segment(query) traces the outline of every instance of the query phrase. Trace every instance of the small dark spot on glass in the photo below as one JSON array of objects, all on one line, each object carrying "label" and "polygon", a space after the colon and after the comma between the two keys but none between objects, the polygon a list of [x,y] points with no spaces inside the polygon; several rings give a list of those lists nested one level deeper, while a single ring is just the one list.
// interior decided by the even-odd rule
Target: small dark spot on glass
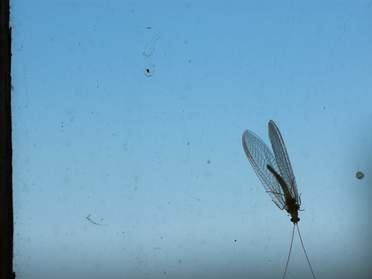
[{"label": "small dark spot on glass", "polygon": [[211,164],[211,161],[209,160],[207,160],[207,164]]},{"label": "small dark spot on glass", "polygon": [[147,26],[146,29],[151,30],[153,28],[151,26]]},{"label": "small dark spot on glass", "polygon": [[365,175],[364,174],[362,171],[357,171],[356,174],[356,178],[360,180],[364,178]]},{"label": "small dark spot on glass", "polygon": [[146,68],[144,72],[146,74],[144,75],[148,77],[152,76],[152,71],[148,68]]},{"label": "small dark spot on glass", "polygon": [[236,243],[237,241],[235,238],[234,242]]}]

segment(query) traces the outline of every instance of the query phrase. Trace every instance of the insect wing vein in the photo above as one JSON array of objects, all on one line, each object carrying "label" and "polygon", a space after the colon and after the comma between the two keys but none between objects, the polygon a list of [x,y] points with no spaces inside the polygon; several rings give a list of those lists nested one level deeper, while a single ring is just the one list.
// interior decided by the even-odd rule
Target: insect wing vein
[{"label": "insect wing vein", "polygon": [[249,130],[246,130],[243,134],[242,138],[242,142],[244,150],[249,161],[264,187],[274,202],[279,208],[284,209],[285,207],[285,200],[283,192],[279,184],[274,177],[267,168],[267,164],[271,166],[277,171],[279,171],[275,158],[273,154],[269,148],[256,134]]},{"label": "insect wing vein", "polygon": [[296,200],[299,205],[301,200],[299,198],[297,186],[292,168],[288,154],[285,146],[284,141],[279,130],[274,121],[270,120],[268,125],[269,135],[273,151],[275,156],[275,160],[279,169],[279,173],[290,188],[289,191],[292,197]]}]

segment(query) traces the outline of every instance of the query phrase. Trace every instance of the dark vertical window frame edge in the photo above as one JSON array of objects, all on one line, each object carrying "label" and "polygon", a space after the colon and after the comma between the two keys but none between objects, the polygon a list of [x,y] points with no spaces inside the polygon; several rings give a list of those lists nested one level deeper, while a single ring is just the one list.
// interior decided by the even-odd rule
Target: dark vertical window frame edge
[{"label": "dark vertical window frame edge", "polygon": [[0,260],[0,279],[16,278],[13,269],[13,232],[14,228],[13,217],[12,173],[12,142],[11,107],[11,42],[10,13],[10,5],[9,0],[0,0]]}]

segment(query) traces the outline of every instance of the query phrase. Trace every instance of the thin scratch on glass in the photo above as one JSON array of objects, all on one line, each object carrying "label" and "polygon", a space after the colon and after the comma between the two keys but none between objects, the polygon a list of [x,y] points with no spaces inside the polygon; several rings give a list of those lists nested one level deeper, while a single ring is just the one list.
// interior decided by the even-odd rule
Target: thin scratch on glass
[{"label": "thin scratch on glass", "polygon": [[149,57],[153,55],[156,49],[156,45],[158,41],[160,38],[160,34],[158,33],[154,35],[150,41],[146,44],[144,49],[142,53],[143,56],[148,58]]},{"label": "thin scratch on glass", "polygon": [[106,224],[99,223],[95,221],[91,218],[91,214],[90,213],[87,217],[86,215],[86,218],[90,223],[98,226],[102,226]]}]

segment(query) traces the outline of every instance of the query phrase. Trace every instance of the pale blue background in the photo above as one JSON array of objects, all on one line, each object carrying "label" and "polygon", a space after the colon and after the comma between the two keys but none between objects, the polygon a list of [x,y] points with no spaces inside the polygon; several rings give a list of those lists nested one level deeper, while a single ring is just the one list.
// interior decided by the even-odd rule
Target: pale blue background
[{"label": "pale blue background", "polygon": [[[267,121],[275,120],[283,134],[297,179],[305,211],[300,212],[302,234],[315,271],[319,278],[371,278],[371,260],[372,138],[372,35],[372,1],[213,1],[37,1],[13,0],[12,5],[13,49],[13,128],[15,228],[15,270],[19,279],[36,278],[280,278],[284,267],[292,228],[288,216],[273,204],[249,165],[241,145],[241,133],[249,127],[267,142]],[[296,236],[287,278],[311,278]],[[359,169],[365,173],[364,180],[357,180],[354,175]],[[143,72],[147,67],[152,72],[149,77]]]}]

